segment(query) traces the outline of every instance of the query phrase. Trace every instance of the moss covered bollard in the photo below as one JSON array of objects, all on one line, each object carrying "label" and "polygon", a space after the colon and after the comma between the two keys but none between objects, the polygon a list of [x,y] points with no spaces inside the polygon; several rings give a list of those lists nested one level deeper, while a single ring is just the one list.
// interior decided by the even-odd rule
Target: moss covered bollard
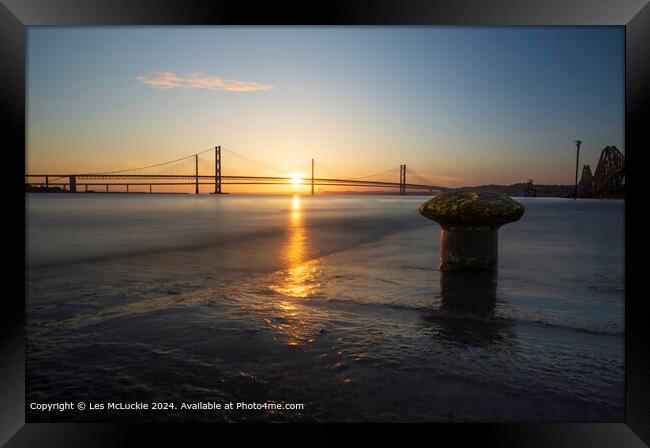
[{"label": "moss covered bollard", "polygon": [[441,227],[441,246],[440,269],[444,271],[492,269],[497,267],[498,259],[498,230],[502,225],[519,220],[524,213],[524,205],[504,195],[466,191],[468,192],[450,192],[439,195],[421,204],[418,210],[420,214],[438,223]]}]

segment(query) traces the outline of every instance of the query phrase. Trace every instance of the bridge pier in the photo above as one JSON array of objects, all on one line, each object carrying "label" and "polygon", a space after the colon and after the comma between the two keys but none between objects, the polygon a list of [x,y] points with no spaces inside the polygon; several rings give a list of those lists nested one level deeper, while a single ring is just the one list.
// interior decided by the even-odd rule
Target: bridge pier
[{"label": "bridge pier", "polygon": [[110,185],[106,184],[106,192],[109,192],[109,186]]},{"label": "bridge pier", "polygon": [[126,184],[126,193],[129,193],[129,184]]},{"label": "bridge pier", "polygon": [[75,175],[71,175],[70,177],[69,175],[69,181],[70,189],[69,187],[70,192],[75,193],[77,192],[76,187],[76,177]]},{"label": "bridge pier", "polygon": [[152,193],[152,184],[149,184],[149,193]]}]

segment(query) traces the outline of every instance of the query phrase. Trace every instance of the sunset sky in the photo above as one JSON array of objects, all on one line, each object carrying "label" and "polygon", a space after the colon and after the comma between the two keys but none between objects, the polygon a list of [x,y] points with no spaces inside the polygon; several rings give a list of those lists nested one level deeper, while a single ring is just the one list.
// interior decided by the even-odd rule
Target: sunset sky
[{"label": "sunset sky", "polygon": [[[449,186],[523,182],[532,177],[538,183],[573,184],[575,164],[575,138],[584,140],[580,161],[595,166],[601,148],[613,144],[624,152],[624,31],[622,27],[465,28],[461,27],[141,27],[62,28],[30,27],[28,31],[28,130],[27,169],[30,173],[107,171],[140,166],[177,158],[220,144],[248,158],[291,172],[307,172],[311,157],[347,177],[356,177],[396,167],[404,163],[439,184]],[[228,158],[224,159],[224,174],[228,174]]]}]

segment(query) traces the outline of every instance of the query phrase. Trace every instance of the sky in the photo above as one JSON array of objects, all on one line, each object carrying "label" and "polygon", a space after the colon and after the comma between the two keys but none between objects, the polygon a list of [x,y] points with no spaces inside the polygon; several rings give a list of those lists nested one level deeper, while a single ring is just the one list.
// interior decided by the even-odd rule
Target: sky
[{"label": "sky", "polygon": [[[28,27],[27,166],[28,173],[94,172],[132,168],[175,159],[219,144],[240,155],[287,172],[307,173],[312,159],[343,177],[360,177],[394,168],[397,182],[402,163],[441,186],[463,186],[524,182],[532,178],[539,184],[573,184],[575,172],[575,139],[582,139],[580,166],[589,163],[594,171],[601,149],[614,144],[624,153],[624,27],[419,27]],[[224,157],[224,174],[228,174],[228,157]]]}]

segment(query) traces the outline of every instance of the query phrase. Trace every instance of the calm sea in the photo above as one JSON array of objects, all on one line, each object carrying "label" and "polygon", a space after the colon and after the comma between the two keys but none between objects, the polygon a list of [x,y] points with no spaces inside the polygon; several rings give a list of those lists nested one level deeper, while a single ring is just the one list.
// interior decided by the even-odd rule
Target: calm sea
[{"label": "calm sea", "polygon": [[[622,421],[624,416],[624,201],[518,198],[527,208],[522,220],[500,228],[499,273],[443,275],[438,270],[439,226],[417,214],[417,206],[427,197],[367,196],[293,196],[65,194],[28,194],[27,199],[27,403],[79,402],[92,403],[174,402],[176,410],[156,411],[85,410],[48,413],[27,409],[27,421]],[[303,404],[303,410],[179,410],[182,402]]]}]

